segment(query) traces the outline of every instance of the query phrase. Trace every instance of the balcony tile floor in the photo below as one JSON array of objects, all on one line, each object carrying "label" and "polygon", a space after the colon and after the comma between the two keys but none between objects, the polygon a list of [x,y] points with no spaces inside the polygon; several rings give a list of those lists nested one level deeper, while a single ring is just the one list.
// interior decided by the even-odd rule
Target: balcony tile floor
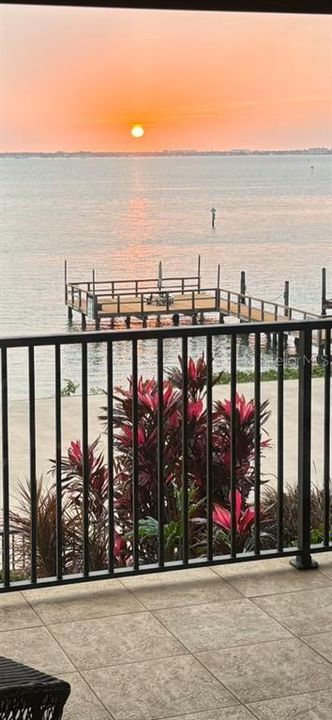
[{"label": "balcony tile floor", "polygon": [[0,596],[0,653],[70,681],[72,691],[64,715],[65,720],[231,720],[332,720],[332,553],[319,555],[319,569],[306,572],[295,571],[285,559],[199,569],[29,591]]}]

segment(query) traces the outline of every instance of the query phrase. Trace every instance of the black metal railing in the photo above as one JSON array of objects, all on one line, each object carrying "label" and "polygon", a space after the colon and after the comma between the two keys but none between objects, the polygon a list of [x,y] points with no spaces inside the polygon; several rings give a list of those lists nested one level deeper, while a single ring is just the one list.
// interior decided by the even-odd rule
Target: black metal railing
[{"label": "black metal railing", "polygon": [[[1,339],[2,506],[0,520],[2,543],[1,590],[8,590],[207,565],[295,555],[298,568],[313,567],[312,554],[332,549],[331,526],[331,342],[332,317],[319,320],[208,326],[116,331]],[[38,425],[36,421],[36,351],[47,346],[52,354],[54,378],[54,472],[45,532],[50,532],[51,570],[41,561],[41,548],[45,539],[40,513],[40,490],[37,479]],[[29,463],[28,515],[20,525],[20,508],[12,506],[13,479],[10,447],[11,409],[8,380],[13,354],[23,349],[27,352]],[[293,409],[298,424],[297,453],[298,524],[291,545],[286,543],[285,508],[285,414],[284,401],[286,332],[299,338],[297,351],[298,389]],[[263,403],[261,374],[262,364],[261,337],[270,334],[274,336],[276,366],[276,435],[272,439],[276,449],[276,515],[270,528],[268,514],[262,512],[263,477],[262,472]],[[81,455],[71,476],[63,461],[62,354],[69,345],[78,346],[80,354],[81,390]],[[97,344],[105,350],[105,454],[104,475],[94,464],[89,437],[89,413],[88,374],[90,349]],[[318,330],[323,341],[320,354],[323,394],[321,411],[322,473],[320,493],[321,521],[318,531],[311,523],[311,425],[312,411],[313,337]],[[152,343],[155,350],[155,392],[149,412],[155,416],[154,441],[149,458],[149,471],[152,490],[143,517],[140,500],[147,474],[146,459],[142,458],[142,392],[139,368],[146,341]],[[239,425],[242,420],[238,389],[238,338],[253,336],[253,400],[251,410],[252,449],[245,462],[240,462]],[[114,388],[116,369],[116,347],[122,343],[130,343],[130,392],[126,397],[126,417],[122,417],[122,439],[126,444],[119,461],[119,406]],[[227,338],[230,373],[228,387],[229,405],[221,407],[215,404],[215,341]],[[165,374],[165,344],[171,340],[180,344],[181,367],[172,391],[174,404],[171,416],[169,406],[170,381]],[[200,377],[193,380],[204,390],[204,402],[191,395],[193,379],[190,367],[190,342],[199,337],[204,344],[204,355]],[[178,507],[170,525],[166,510],[166,495],[171,488]],[[20,534],[25,560],[13,558],[13,533]],[[222,446],[229,454],[229,470],[223,478],[219,461]],[[177,475],[177,481],[168,475],[168,459],[170,452]],[[239,541],[242,524],[250,529],[244,548]],[[177,429],[173,435],[174,447],[170,447],[166,419]],[[193,426],[200,443],[198,454],[193,458]],[[126,473],[125,498],[119,495],[119,481]],[[202,460],[200,473],[196,478],[195,457]],[[66,493],[70,487],[72,507],[68,510]],[[250,464],[250,489],[245,475]],[[96,532],[101,541],[95,554]],[[145,427],[145,440],[149,442],[151,437]],[[77,483],[69,486],[74,473]],[[192,540],[198,526],[200,534]]]}]

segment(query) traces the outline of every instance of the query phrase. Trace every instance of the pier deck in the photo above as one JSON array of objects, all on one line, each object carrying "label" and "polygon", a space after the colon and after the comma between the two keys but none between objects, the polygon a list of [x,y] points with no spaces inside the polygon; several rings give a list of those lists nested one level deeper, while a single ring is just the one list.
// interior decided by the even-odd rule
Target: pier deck
[{"label": "pier deck", "polygon": [[[290,320],[317,320],[322,316],[298,308],[219,287],[202,288],[200,276],[196,276],[171,278],[152,278],[143,280],[99,281],[72,283],[65,283],[65,299],[70,320],[74,311],[81,315],[82,328],[86,328],[86,320],[93,321],[97,330],[102,321],[109,319],[112,326],[117,318],[124,318],[128,328],[132,318],[139,319],[145,327],[149,318],[155,317],[159,323],[163,315],[171,317],[175,325],[179,323],[180,316],[190,316],[193,323],[203,319],[205,313],[218,313],[219,322],[224,322],[224,317],[232,317],[241,322],[264,322],[273,323],[284,322],[286,318]],[[318,348],[324,340],[324,329],[313,338],[314,343]]]}]

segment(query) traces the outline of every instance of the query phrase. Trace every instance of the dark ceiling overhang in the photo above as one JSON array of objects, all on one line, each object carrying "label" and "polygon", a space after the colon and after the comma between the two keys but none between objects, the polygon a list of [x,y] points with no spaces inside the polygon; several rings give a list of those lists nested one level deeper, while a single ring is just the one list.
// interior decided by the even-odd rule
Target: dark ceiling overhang
[{"label": "dark ceiling overhang", "polygon": [[[290,13],[303,14],[332,14],[332,8],[331,0],[224,0],[217,2],[206,0],[200,2],[193,0],[171,1],[139,2],[116,2],[97,0],[89,0],[76,2],[75,0],[58,0],[45,2],[38,0],[38,5],[90,7],[152,9],[179,10],[217,11],[250,12]],[[18,5],[34,5],[33,0],[29,2],[25,0],[16,0],[7,4]]]}]

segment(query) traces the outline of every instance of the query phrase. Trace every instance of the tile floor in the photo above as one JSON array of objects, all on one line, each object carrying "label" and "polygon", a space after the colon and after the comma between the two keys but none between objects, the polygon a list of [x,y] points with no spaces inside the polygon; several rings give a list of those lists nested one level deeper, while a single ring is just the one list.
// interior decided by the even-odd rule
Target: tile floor
[{"label": "tile floor", "polygon": [[287,559],[175,572],[32,591],[0,596],[0,653],[68,680],[73,688],[64,715],[64,720],[158,720],[172,718],[179,720],[304,720],[332,720],[332,553],[320,554],[318,570],[299,572],[291,568]]}]

